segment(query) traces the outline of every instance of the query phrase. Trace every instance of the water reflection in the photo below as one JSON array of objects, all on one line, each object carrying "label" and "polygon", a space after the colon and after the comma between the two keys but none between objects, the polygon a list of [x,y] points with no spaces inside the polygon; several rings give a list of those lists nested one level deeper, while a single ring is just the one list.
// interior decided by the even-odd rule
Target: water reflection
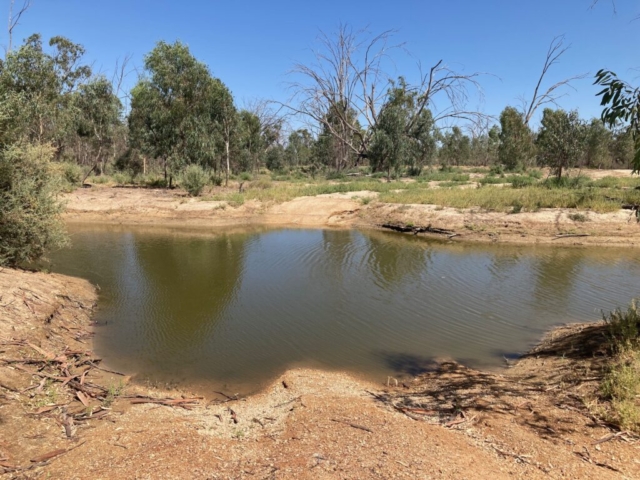
[{"label": "water reflection", "polygon": [[637,282],[640,266],[634,250],[521,247],[488,245],[448,244],[384,232],[317,230],[258,230],[239,232],[180,232],[172,230],[78,227],[73,232],[74,247],[54,256],[57,271],[83,276],[102,286],[97,320],[106,324],[97,338],[98,350],[114,367],[165,379],[206,378],[236,392],[252,390],[290,366],[301,365],[354,371],[380,380],[397,373],[413,374],[433,366],[433,358],[453,358],[474,366],[499,366],[503,357],[525,351],[550,326],[563,322],[599,319],[599,311],[625,304],[638,293]]}]

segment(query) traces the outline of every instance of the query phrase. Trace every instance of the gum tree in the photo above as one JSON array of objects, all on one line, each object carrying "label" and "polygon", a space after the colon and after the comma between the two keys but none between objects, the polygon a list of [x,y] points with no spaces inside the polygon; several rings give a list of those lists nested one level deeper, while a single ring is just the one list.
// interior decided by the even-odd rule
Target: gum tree
[{"label": "gum tree", "polygon": [[550,167],[554,172],[558,180],[562,178],[562,171],[578,163],[583,155],[585,142],[585,128],[576,111],[571,111],[544,109],[540,130],[537,138],[538,154],[540,163]]}]

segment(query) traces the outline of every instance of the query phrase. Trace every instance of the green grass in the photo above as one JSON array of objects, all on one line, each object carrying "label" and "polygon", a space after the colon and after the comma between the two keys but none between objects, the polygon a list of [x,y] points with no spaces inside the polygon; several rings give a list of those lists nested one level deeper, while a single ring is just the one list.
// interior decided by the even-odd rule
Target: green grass
[{"label": "green grass", "polygon": [[[270,176],[258,176],[244,184],[244,190],[241,194],[235,190],[216,194],[206,199],[229,202],[229,206],[240,206],[246,201],[254,200],[264,203],[282,203],[298,197],[362,191],[372,191],[380,194],[378,200],[384,203],[407,204],[429,204],[457,208],[479,208],[488,211],[497,211],[515,213],[522,211],[536,211],[543,208],[570,208],[582,210],[590,210],[601,213],[616,211],[624,204],[640,204],[640,191],[628,187],[639,180],[625,178],[596,183],[579,176],[559,181],[553,179],[537,180],[537,174],[495,176],[486,178],[511,182],[513,188],[492,186],[497,180],[480,181],[481,188],[455,188],[469,181],[469,175],[454,172],[432,170],[413,182],[393,181],[370,177],[349,177],[345,180],[327,180],[323,177],[285,182],[275,181]],[[428,181],[438,181],[441,188],[429,188]],[[582,217],[575,217],[574,221],[580,222]]]},{"label": "green grass", "polygon": [[467,173],[461,173],[456,170],[449,171],[445,170],[429,170],[415,179],[420,182],[443,181],[468,182],[471,176]]},{"label": "green grass", "polygon": [[589,183],[589,186],[600,188],[633,188],[640,187],[640,180],[637,176],[631,177],[616,177],[608,176],[597,180],[594,180]]},{"label": "green grass", "polygon": [[430,204],[446,206],[456,208],[479,208],[487,210],[508,212],[517,206],[521,209],[527,211],[536,211],[542,208],[572,208],[597,211],[601,213],[619,210],[622,203],[640,203],[640,191],[633,190],[627,191],[612,189],[579,188],[575,189],[565,188],[546,188],[539,186],[529,186],[522,188],[498,188],[489,186],[484,188],[468,189],[409,189],[399,192],[382,192],[378,201],[385,203],[416,204]]},{"label": "green grass", "polygon": [[609,408],[606,414],[607,420],[618,425],[623,429],[640,432],[640,313],[634,301],[626,311],[618,309],[604,317],[608,327],[609,338],[613,356],[613,361],[601,384],[600,391],[605,400],[609,400]]}]

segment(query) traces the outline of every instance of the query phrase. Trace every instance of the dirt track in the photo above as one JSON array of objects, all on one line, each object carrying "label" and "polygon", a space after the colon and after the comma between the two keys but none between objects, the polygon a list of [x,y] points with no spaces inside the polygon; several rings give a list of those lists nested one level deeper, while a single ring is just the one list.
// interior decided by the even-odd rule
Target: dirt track
[{"label": "dirt track", "polygon": [[356,197],[375,196],[374,192],[358,192],[302,197],[280,204],[266,204],[250,201],[239,207],[228,206],[225,202],[205,201],[188,197],[179,191],[156,190],[133,188],[92,187],[78,190],[65,196],[67,204],[65,220],[71,223],[89,223],[205,227],[263,225],[311,227],[350,227],[377,228],[384,223],[409,224],[446,230],[454,234],[453,241],[507,242],[528,244],[539,243],[590,245],[640,246],[640,225],[628,210],[603,214],[584,212],[587,221],[577,222],[568,217],[575,210],[563,209],[544,209],[538,212],[513,214],[444,208],[431,205],[409,205],[387,204],[372,201],[365,205]]}]

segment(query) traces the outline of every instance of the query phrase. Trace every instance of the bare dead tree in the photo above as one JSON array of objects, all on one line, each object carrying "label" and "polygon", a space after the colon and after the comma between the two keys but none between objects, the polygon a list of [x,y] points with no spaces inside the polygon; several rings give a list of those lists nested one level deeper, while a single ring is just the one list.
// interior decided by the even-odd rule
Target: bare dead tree
[{"label": "bare dead tree", "polygon": [[[611,2],[612,7],[614,15],[615,14],[617,14],[617,10],[615,0],[610,0]],[[599,2],[600,4],[600,0],[592,0],[592,2],[590,8],[590,9],[594,9]]]},{"label": "bare dead tree", "polygon": [[[396,31],[388,30],[374,36],[365,30],[354,31],[349,25],[340,25],[334,37],[321,31],[318,38],[319,48],[313,51],[314,62],[310,64],[297,63],[289,73],[296,79],[288,84],[292,94],[288,102],[279,104],[288,112],[309,120],[326,131],[344,147],[344,154],[355,154],[365,158],[381,109],[390,97],[388,89],[392,79],[385,67],[393,63],[392,52],[404,49],[403,43],[392,43]],[[424,74],[420,68],[420,82],[416,85],[406,85],[409,91],[416,93],[417,103],[414,116],[408,123],[407,129],[411,128],[425,109],[431,109],[436,123],[451,118],[474,120],[483,115],[465,108],[471,88],[480,90],[477,78],[480,73],[464,74],[455,72],[439,61]]]},{"label": "bare dead tree", "polygon": [[122,60],[118,59],[116,61],[114,70],[112,76],[111,82],[113,86],[113,90],[116,95],[124,105],[130,100],[130,92],[123,88],[123,83],[128,76],[136,71],[135,66],[133,69],[129,69],[129,64],[131,61],[133,56],[130,54],[126,54]]},{"label": "bare dead tree", "polygon": [[271,101],[263,99],[253,99],[244,103],[243,108],[256,116],[259,120],[261,128],[261,133],[265,136],[274,136],[274,143],[281,143],[280,133],[281,133],[285,123],[285,119],[282,113],[282,107],[274,108],[275,103]]},{"label": "bare dead tree", "polygon": [[564,40],[564,36],[558,36],[553,38],[546,55],[545,61],[530,102],[521,97],[522,105],[522,113],[526,124],[528,124],[535,113],[542,105],[549,104],[558,105],[557,101],[567,94],[559,91],[564,87],[568,87],[572,88],[571,83],[576,80],[585,78],[588,74],[581,74],[567,78],[555,83],[549,87],[542,93],[540,89],[550,69],[559,62],[562,55],[570,49],[571,45],[565,45]]},{"label": "bare dead tree", "polygon": [[12,51],[13,37],[13,32],[16,26],[18,25],[21,18],[26,11],[30,8],[31,4],[31,0],[23,0],[23,3],[20,9],[14,14],[15,0],[11,0],[10,4],[8,22],[8,41],[7,54]]}]

